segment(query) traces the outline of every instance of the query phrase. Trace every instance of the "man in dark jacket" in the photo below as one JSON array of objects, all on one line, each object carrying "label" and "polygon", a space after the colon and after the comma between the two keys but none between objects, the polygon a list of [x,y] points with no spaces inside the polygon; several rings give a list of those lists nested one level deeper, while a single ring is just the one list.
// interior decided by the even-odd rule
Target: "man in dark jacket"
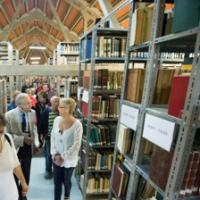
[{"label": "man in dark jacket", "polygon": [[47,108],[44,110],[42,118],[43,118],[42,125],[43,129],[42,131],[44,134],[45,144],[44,148],[45,156],[45,165],[46,163],[45,172],[45,178],[48,179],[52,178],[52,158],[50,152],[50,147],[51,133],[53,125],[54,120],[59,114],[58,110],[59,102],[59,97],[55,96],[53,96],[50,101],[51,104],[51,108]]}]

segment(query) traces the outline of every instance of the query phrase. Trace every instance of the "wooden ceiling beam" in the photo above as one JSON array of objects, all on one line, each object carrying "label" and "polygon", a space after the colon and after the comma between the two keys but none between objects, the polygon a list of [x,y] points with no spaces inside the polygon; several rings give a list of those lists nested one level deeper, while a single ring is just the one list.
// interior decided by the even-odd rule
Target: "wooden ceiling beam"
[{"label": "wooden ceiling beam", "polygon": [[[71,41],[73,40],[70,34],[69,33],[70,30],[67,28],[68,29],[67,31],[59,16],[58,15],[56,10],[52,2],[52,0],[47,0],[51,10],[60,28],[61,32],[62,32],[65,39],[65,41]],[[78,38],[77,39],[78,41]]]},{"label": "wooden ceiling beam", "polygon": [[[12,20],[10,24],[6,25],[1,31],[0,29],[0,34],[7,33],[14,29],[20,24],[24,23],[24,22],[32,20],[36,20],[48,23],[49,24],[59,30],[60,30],[60,28],[57,23],[50,19],[46,16],[44,14],[40,9],[32,9],[30,12],[26,13],[19,18],[16,18]],[[68,34],[72,40],[78,41],[78,37],[77,33],[74,32],[69,30],[68,28],[63,25],[65,30]]]},{"label": "wooden ceiling beam", "polygon": [[54,43],[59,43],[59,40],[53,36],[48,34],[46,31],[41,29],[42,28],[36,27],[32,27],[32,28],[22,34],[17,38],[15,38],[15,39],[11,41],[11,43],[15,43],[19,40],[23,38],[27,35],[31,34],[32,32],[37,31],[40,33],[43,33],[45,36],[46,37],[50,40],[56,42]]},{"label": "wooden ceiling beam", "polygon": [[7,14],[7,13],[4,8],[3,5],[0,4],[0,7],[3,13],[3,14],[5,17],[8,23],[10,23],[10,20]]},{"label": "wooden ceiling beam", "polygon": [[71,5],[69,9],[68,9],[66,14],[62,22],[63,24],[69,15],[72,8],[72,7]]},{"label": "wooden ceiling beam", "polygon": [[90,7],[90,4],[88,2],[81,0],[82,1],[78,0],[65,0],[65,2],[76,8],[76,9],[80,11],[83,16],[85,16],[89,17],[94,20],[95,18],[99,18],[102,17],[102,13],[96,8],[92,7]]},{"label": "wooden ceiling beam", "polygon": [[81,14],[76,21],[70,29],[71,30],[73,30],[77,25],[82,18]]}]

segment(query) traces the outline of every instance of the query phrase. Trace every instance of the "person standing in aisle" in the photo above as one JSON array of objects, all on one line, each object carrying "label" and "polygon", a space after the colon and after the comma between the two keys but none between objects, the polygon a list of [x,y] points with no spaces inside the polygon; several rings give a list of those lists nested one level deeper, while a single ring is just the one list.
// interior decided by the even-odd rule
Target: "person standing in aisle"
[{"label": "person standing in aisle", "polygon": [[25,196],[28,191],[28,186],[24,177],[17,155],[12,137],[9,134],[5,133],[6,120],[2,114],[0,114],[0,181],[0,199],[3,200],[17,200],[18,198],[18,193],[16,184],[14,178],[13,173],[15,174],[18,179],[21,183],[22,187],[22,196]]},{"label": "person standing in aisle", "polygon": [[[22,170],[24,174],[26,182],[29,184],[30,176],[31,161],[32,157],[32,151],[35,151],[38,146],[39,148],[39,143],[37,130],[36,123],[36,118],[35,111],[31,109],[32,104],[28,94],[22,93],[20,93],[16,98],[16,103],[17,107],[14,109],[6,113],[7,125],[7,132],[10,133],[13,137],[15,146],[18,151],[18,157],[21,164]],[[18,189],[20,197],[19,200],[24,199],[21,195],[22,187],[22,185],[18,184]]]},{"label": "person standing in aisle", "polygon": [[16,97],[19,93],[20,95],[20,91],[18,91],[16,90],[13,95],[13,100],[9,105],[8,103],[7,110],[8,111],[9,111],[15,108],[16,108],[16,102],[15,104]]},{"label": "person standing in aisle", "polygon": [[71,98],[65,99],[65,98],[60,100],[59,106],[58,108],[60,116],[55,118],[51,134],[51,153],[54,164],[54,200],[61,200],[62,184],[64,184],[65,191],[64,194],[64,199],[67,200],[70,198],[71,184],[71,179],[73,171],[77,164],[78,160],[78,156],[81,144],[83,130],[81,122],[77,119],[75,119],[73,115],[76,105],[75,101]]},{"label": "person standing in aisle", "polygon": [[39,136],[40,146],[41,147],[43,146],[44,138],[44,134],[42,124],[43,126],[43,122],[42,121],[44,120],[43,117],[44,110],[48,107],[48,103],[49,103],[48,97],[46,93],[42,91],[42,92],[39,93],[37,97],[37,102],[35,108],[37,119],[37,127]]},{"label": "person standing in aisle", "polygon": [[51,104],[51,108],[48,108],[48,106],[45,110],[42,118],[43,118],[42,122],[43,122],[42,126],[44,134],[45,134],[45,144],[44,148],[45,156],[45,165],[46,163],[45,170],[45,178],[47,179],[51,179],[52,177],[52,159],[50,151],[50,143],[51,133],[53,125],[54,119],[58,116],[59,116],[58,108],[59,104],[59,97],[55,96],[53,96],[50,101]]}]

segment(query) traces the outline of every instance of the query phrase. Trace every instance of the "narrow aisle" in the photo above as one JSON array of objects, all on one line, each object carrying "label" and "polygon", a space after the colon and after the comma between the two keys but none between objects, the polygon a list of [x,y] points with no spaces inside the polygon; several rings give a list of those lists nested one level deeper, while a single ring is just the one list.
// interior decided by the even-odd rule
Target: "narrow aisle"
[{"label": "narrow aisle", "polygon": [[[32,162],[31,171],[31,178],[30,182],[28,200],[53,200],[53,179],[49,180],[44,179],[44,169],[45,161],[43,157],[41,158],[33,158]],[[72,182],[72,187],[71,196],[70,200],[81,200],[82,198],[80,191],[78,187],[75,179],[73,175]]]}]

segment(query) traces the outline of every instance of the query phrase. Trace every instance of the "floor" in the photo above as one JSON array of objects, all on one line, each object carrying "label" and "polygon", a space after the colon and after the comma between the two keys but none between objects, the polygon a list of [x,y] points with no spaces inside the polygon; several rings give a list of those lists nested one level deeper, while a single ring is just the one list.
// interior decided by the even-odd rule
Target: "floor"
[{"label": "floor", "polygon": [[[29,189],[28,200],[53,200],[53,178],[52,180],[48,180],[44,179],[45,160],[44,159],[43,157],[39,157],[37,158],[33,158],[32,162],[31,171],[31,177]],[[70,200],[82,200],[82,196],[80,191],[77,185],[77,183],[73,175],[72,182],[72,187],[71,196]]]}]

